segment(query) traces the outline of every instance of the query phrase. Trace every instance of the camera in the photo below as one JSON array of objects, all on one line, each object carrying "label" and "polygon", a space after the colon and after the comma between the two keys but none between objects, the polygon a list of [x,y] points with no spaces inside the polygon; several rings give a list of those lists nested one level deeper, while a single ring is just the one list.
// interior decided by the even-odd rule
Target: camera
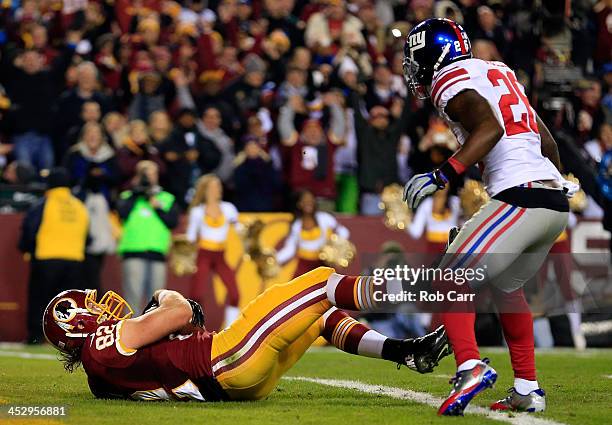
[{"label": "camera", "polygon": [[147,176],[143,174],[140,178],[138,182],[134,187],[132,191],[135,196],[144,196],[149,198],[156,195],[160,192],[160,187],[157,185],[153,185]]}]

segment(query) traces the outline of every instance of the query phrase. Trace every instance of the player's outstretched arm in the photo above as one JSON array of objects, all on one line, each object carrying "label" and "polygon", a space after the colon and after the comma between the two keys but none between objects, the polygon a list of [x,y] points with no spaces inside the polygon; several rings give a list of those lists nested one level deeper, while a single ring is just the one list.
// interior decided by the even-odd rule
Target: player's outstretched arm
[{"label": "player's outstretched arm", "polygon": [[469,134],[464,144],[453,157],[457,161],[467,168],[473,165],[484,158],[503,136],[504,131],[496,117],[488,102],[474,90],[465,90],[451,99],[446,106],[445,111],[448,116],[454,121],[460,123]]},{"label": "player's outstretched arm", "polygon": [[411,209],[415,210],[424,198],[445,187],[449,183],[455,182],[466,169],[484,158],[502,137],[504,132],[487,101],[474,90],[469,89],[461,92],[452,98],[446,105],[445,112],[454,122],[459,122],[469,134],[463,146],[445,163],[440,168],[430,172],[413,176],[404,189],[403,198]]},{"label": "player's outstretched arm", "polygon": [[121,339],[124,346],[133,349],[137,349],[158,340],[182,329],[190,323],[193,315],[193,311],[189,302],[179,292],[168,290],[162,290],[154,293],[160,306],[136,318],[125,320],[122,326],[121,335]]},{"label": "player's outstretched arm", "polygon": [[549,159],[558,170],[561,171],[561,166],[559,153],[557,144],[549,130],[545,124],[536,113],[538,129],[540,134],[541,140],[541,149],[542,155]]}]

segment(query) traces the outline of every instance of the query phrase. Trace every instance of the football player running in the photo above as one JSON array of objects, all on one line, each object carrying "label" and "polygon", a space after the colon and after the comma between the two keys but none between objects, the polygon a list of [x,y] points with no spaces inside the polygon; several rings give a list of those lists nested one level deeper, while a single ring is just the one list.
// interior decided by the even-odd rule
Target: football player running
[{"label": "football player running", "polygon": [[[409,34],[405,46],[404,72],[406,81],[413,94],[422,99],[429,98],[456,136],[461,146],[453,156],[437,170],[414,176],[405,186],[404,199],[413,210],[423,199],[457,181],[467,168],[479,163],[485,187],[492,199],[465,224],[450,245],[440,267],[463,268],[486,265],[489,285],[500,313],[500,320],[509,349],[515,379],[507,397],[493,404],[490,408],[500,410],[543,411],[545,407],[545,394],[536,380],[532,318],[522,288],[524,283],[536,273],[553,243],[566,226],[569,208],[567,198],[578,190],[578,186],[564,180],[559,172],[560,164],[557,146],[549,131],[531,106],[513,71],[502,62],[489,62],[472,58],[470,41],[460,25],[448,19],[429,19],[414,27]],[[460,313],[444,312],[442,318],[456,359],[457,371],[450,394],[438,410],[441,415],[460,415],[475,395],[493,385],[498,375],[485,358],[481,361],[474,332],[475,312],[468,310]]]},{"label": "football player running", "polygon": [[96,397],[144,400],[189,400],[208,401],[231,400],[257,400],[265,397],[273,390],[281,376],[294,365],[320,335],[341,350],[354,354],[385,359],[405,365],[422,373],[431,372],[441,358],[450,353],[443,326],[428,335],[414,339],[398,339],[388,338],[358,322],[337,308],[368,311],[376,308],[374,279],[367,277],[338,275],[331,268],[320,267],[287,283],[272,286],[245,307],[236,321],[217,334],[204,330],[204,314],[200,305],[171,290],[157,291],[142,316],[131,318],[133,311],[120,296],[109,290],[99,301],[95,290],[69,290],[58,294],[47,306],[43,319],[43,329],[47,340],[59,350],[67,370],[71,371],[81,363],[87,375],[90,389]]}]

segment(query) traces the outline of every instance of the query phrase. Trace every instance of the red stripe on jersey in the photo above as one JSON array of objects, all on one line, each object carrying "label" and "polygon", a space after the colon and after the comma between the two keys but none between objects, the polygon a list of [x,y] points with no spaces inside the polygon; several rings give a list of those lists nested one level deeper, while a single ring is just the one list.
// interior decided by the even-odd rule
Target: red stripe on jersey
[{"label": "red stripe on jersey", "polygon": [[453,28],[460,43],[461,50],[462,54],[466,54],[466,48],[465,50],[464,40],[461,34],[461,32],[455,23],[451,20],[448,21]]},{"label": "red stripe on jersey", "polygon": [[434,100],[434,105],[437,105],[444,91],[451,87],[457,83],[463,81],[469,80],[470,78],[471,77],[467,76],[452,81],[442,88],[441,88],[439,92]]},{"label": "red stripe on jersey", "polygon": [[459,68],[458,66],[453,66],[449,68],[443,68],[443,70],[439,72],[439,73],[433,80],[434,85],[442,77],[450,72]]},{"label": "red stripe on jersey", "polygon": [[437,78],[432,88],[431,97],[432,99],[436,97],[439,90],[445,83],[454,78],[465,75],[468,75],[468,71],[463,68],[459,68],[444,74]]}]

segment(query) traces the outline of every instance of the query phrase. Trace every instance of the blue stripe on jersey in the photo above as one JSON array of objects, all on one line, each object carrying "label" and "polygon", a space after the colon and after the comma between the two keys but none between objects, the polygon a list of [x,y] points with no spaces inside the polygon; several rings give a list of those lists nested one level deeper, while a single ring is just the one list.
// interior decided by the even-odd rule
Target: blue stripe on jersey
[{"label": "blue stripe on jersey", "polygon": [[466,254],[462,254],[463,256],[457,265],[452,268],[459,268],[467,259],[478,247],[487,237],[490,233],[494,231],[496,227],[497,227],[509,217],[518,207],[513,206],[509,210],[496,221],[491,225],[488,228],[472,246]]}]

